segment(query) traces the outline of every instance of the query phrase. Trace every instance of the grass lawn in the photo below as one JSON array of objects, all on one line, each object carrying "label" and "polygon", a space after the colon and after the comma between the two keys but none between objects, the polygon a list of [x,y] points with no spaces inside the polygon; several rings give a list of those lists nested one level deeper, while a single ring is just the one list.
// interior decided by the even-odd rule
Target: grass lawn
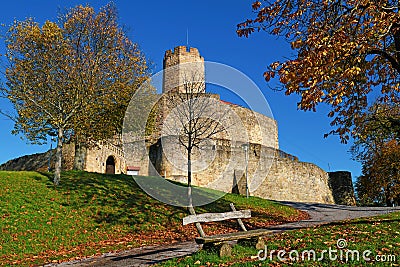
[{"label": "grass lawn", "polygon": [[[170,243],[176,241],[191,240],[198,235],[194,226],[182,226],[182,218],[187,215],[186,209],[164,204],[150,197],[137,186],[132,177],[123,175],[106,175],[83,172],[66,172],[62,174],[60,187],[54,188],[51,181],[52,175],[47,173],[27,172],[11,172],[1,171],[0,179],[0,265],[14,265],[25,266],[64,261],[95,255],[111,251],[116,251],[153,244]],[[250,208],[254,217],[246,221],[249,228],[257,228],[304,218],[305,214],[289,207],[283,206],[275,202],[253,197],[247,199],[241,196],[228,194],[216,202],[196,209],[199,212],[221,212],[229,210],[229,203],[233,202],[238,209]],[[221,233],[227,231],[234,231],[237,227],[233,222],[223,223],[205,225],[206,234]],[[158,178],[146,177],[152,181]],[[203,192],[210,193],[209,189]]]},{"label": "grass lawn", "polygon": [[[216,252],[201,251],[191,256],[171,260],[158,265],[159,266],[277,266],[400,266],[400,213],[393,213],[382,216],[360,219],[338,223],[334,223],[324,226],[287,232],[277,235],[266,237],[267,249],[267,254],[264,260],[264,250],[260,255],[263,259],[259,260],[257,256],[260,251],[250,247],[234,246],[232,258],[219,258]],[[316,252],[314,261],[311,250]],[[279,260],[278,254],[284,261]],[[365,257],[367,261],[363,259],[363,252]],[[328,255],[331,248],[331,256]],[[290,254],[293,260],[289,259]],[[279,252],[281,250],[286,252]]]}]

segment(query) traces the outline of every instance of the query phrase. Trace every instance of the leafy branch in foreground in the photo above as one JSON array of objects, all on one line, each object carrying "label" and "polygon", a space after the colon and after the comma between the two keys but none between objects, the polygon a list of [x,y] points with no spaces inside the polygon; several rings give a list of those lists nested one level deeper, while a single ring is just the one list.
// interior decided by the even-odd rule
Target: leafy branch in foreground
[{"label": "leafy branch in foreground", "polygon": [[330,124],[336,128],[329,134],[339,134],[343,143],[348,141],[350,135],[356,134],[353,126],[363,122],[370,106],[369,102],[389,103],[399,106],[400,72],[400,26],[399,1],[351,0],[340,1],[318,0],[277,0],[275,1],[255,1],[252,6],[257,15],[239,24],[237,32],[239,36],[247,37],[257,31],[265,31],[273,35],[281,36],[291,43],[291,47],[297,53],[294,57],[283,62],[273,62],[264,74],[266,81],[278,77],[283,89],[287,95],[296,94],[301,97],[298,107],[302,110],[315,110],[318,103],[325,103],[333,107],[327,116],[334,118]]}]

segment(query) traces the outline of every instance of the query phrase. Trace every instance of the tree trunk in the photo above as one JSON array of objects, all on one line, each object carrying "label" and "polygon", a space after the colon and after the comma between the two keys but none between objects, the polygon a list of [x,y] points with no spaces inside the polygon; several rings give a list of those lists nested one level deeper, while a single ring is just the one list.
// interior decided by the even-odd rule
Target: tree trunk
[{"label": "tree trunk", "polygon": [[87,149],[86,145],[82,142],[79,142],[77,139],[75,142],[75,147],[74,164],[73,169],[83,171],[85,167],[85,162]]},{"label": "tree trunk", "polygon": [[61,172],[62,166],[62,155],[63,137],[63,128],[59,128],[58,131],[58,136],[56,152],[56,160],[55,167],[54,180],[53,182],[55,186],[59,185]]},{"label": "tree trunk", "polygon": [[386,206],[392,206],[392,204],[393,198],[391,198],[391,194],[390,189],[388,184],[386,187],[385,194],[385,198]]},{"label": "tree trunk", "polygon": [[192,195],[192,191],[191,184],[192,180],[191,166],[191,149],[188,149],[188,155],[187,157],[188,161],[187,165],[188,163],[188,206],[191,207],[193,206]]}]

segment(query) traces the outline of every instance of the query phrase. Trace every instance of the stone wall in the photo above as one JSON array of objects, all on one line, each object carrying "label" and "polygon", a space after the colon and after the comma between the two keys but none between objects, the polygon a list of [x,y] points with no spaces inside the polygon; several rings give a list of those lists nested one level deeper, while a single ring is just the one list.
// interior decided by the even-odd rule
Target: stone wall
[{"label": "stone wall", "polygon": [[64,170],[72,170],[74,165],[75,148],[75,144],[73,143],[66,143],[68,144],[63,144],[62,155],[63,155],[62,164]]},{"label": "stone wall", "polygon": [[130,140],[128,137],[124,137],[124,147],[123,147],[125,155],[125,162],[126,166],[134,167],[139,168],[139,175],[150,176],[157,175],[152,169],[149,163],[151,161],[148,159],[152,157],[152,153],[149,153],[149,148],[150,144],[146,144],[145,140],[138,140],[134,139]]},{"label": "stone wall", "polygon": [[[297,158],[274,149],[257,144],[250,144],[248,152],[248,183],[250,194],[259,197],[278,200],[325,203],[335,203],[329,183],[329,174],[314,164],[297,161]],[[245,195],[245,160],[246,156],[241,143],[233,144],[226,140],[215,140],[214,144],[202,147],[201,151],[196,151],[192,158],[192,181],[193,185],[211,188],[228,192],[238,192]],[[187,183],[187,160],[181,146],[170,137],[166,138],[152,147],[151,152],[153,164],[162,176],[172,180]],[[165,155],[162,151],[175,151],[176,153]]]},{"label": "stone wall", "polygon": [[50,169],[54,168],[55,158],[55,149],[42,153],[38,153],[30,155],[26,155],[8,161],[1,165],[0,166],[0,170],[13,171],[48,171],[49,165],[49,159],[50,161]]},{"label": "stone wall", "polygon": [[[204,94],[200,93],[196,95],[202,102],[206,102],[205,98],[210,99],[209,103],[205,103],[212,111],[214,119],[220,120],[222,126],[225,130],[212,136],[211,139],[220,139],[231,140],[235,142],[258,144],[276,149],[279,149],[278,134],[278,128],[277,123],[274,119],[235,104],[221,101],[220,96],[216,94]],[[155,132],[160,132],[155,136],[166,136],[174,134],[169,129],[181,128],[181,121],[186,122],[186,118],[180,118],[181,114],[172,111],[179,102],[179,98],[174,101],[174,94],[168,94],[168,97],[161,98],[159,103],[158,110],[162,110],[161,115],[157,124]],[[207,113],[203,113],[202,115],[207,115]],[[164,126],[169,124],[169,127]]]},{"label": "stone wall", "polygon": [[[115,173],[118,174],[122,173],[126,173],[126,165],[123,151],[121,145],[118,141],[114,140],[106,141],[97,142],[97,144],[87,148],[86,153],[83,164],[84,170],[89,172],[106,173],[106,162],[108,157],[113,157],[115,162]],[[64,144],[63,149],[63,170],[72,170],[74,166],[75,145],[73,142],[68,144]],[[112,142],[118,142],[115,144]]]},{"label": "stone wall", "polygon": [[[230,105],[234,113],[236,113],[240,120],[238,123],[244,124],[243,125],[248,137],[248,142],[253,144],[258,144],[275,149],[279,149],[278,134],[278,128],[277,123],[274,119],[240,106],[236,105]],[[239,141],[247,142],[246,140],[241,140]]]},{"label": "stone wall", "polygon": [[329,203],[334,203],[334,200],[328,179],[329,179],[328,174],[323,170],[314,164],[296,161],[289,158],[283,158],[277,157],[272,165],[270,170],[266,178],[260,186],[252,193],[256,196],[269,199],[280,200],[306,202]]},{"label": "stone wall", "polygon": [[101,141],[101,142],[87,151],[85,166],[85,170],[91,172],[106,173],[106,162],[109,157],[113,157],[115,164],[115,173],[118,174],[122,173],[126,173],[126,163],[124,158],[124,154],[122,148],[119,144],[114,144],[110,141]]}]

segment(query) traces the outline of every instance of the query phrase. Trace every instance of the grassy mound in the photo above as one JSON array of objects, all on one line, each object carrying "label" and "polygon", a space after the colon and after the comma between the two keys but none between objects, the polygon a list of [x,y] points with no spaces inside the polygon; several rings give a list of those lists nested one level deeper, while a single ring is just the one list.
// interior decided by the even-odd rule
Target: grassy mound
[{"label": "grassy mound", "polygon": [[[0,238],[0,265],[30,265],[71,260],[111,251],[115,251],[152,244],[171,243],[175,241],[191,240],[198,235],[194,226],[182,226],[182,218],[187,215],[187,209],[164,204],[150,197],[138,187],[130,175],[106,175],[74,171],[62,173],[60,187],[52,187],[52,174],[32,172],[10,172],[2,171],[0,175],[0,223],[1,227]],[[253,218],[245,221],[249,228],[256,228],[305,218],[304,213],[278,203],[254,197],[247,198],[236,195],[228,194],[214,203],[195,209],[199,212],[220,212],[229,210],[229,203],[233,201],[238,209],[248,208],[252,210]],[[210,234],[236,230],[237,226],[230,221],[223,225],[212,223],[205,226],[205,231]],[[146,179],[157,179],[152,176]]]}]

